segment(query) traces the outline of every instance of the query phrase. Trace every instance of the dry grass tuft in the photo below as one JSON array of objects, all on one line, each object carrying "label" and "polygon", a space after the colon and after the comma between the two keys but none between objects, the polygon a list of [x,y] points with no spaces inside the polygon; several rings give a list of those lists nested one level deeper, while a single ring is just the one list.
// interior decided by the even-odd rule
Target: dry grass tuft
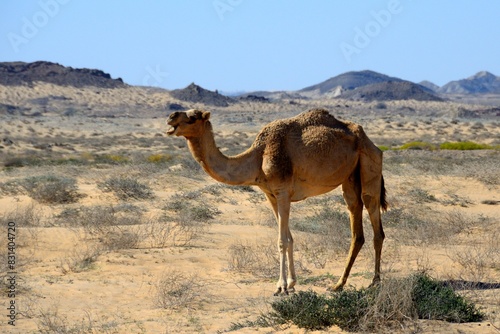
[{"label": "dry grass tuft", "polygon": [[207,289],[208,282],[206,282],[197,275],[195,274],[187,274],[174,269],[172,270],[167,270],[159,279],[155,285],[156,292],[154,298],[155,306],[166,309],[196,308],[210,299]]}]

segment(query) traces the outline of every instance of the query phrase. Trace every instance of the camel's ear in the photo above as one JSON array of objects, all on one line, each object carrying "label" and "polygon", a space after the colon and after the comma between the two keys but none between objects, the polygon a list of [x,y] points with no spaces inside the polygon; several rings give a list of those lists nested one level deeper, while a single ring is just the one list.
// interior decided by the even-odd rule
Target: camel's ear
[{"label": "camel's ear", "polygon": [[210,112],[204,111],[202,114],[202,119],[204,120],[208,120],[210,117]]}]

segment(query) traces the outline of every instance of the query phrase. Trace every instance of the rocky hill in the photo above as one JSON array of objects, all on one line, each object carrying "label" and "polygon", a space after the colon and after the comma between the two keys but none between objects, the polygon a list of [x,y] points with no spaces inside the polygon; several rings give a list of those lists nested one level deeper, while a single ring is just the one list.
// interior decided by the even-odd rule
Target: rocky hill
[{"label": "rocky hill", "polygon": [[226,96],[219,94],[216,90],[215,92],[207,90],[193,83],[183,89],[179,89],[170,91],[170,95],[175,98],[179,100],[194,103],[202,103],[208,105],[220,107],[225,107],[234,102],[233,99]]},{"label": "rocky hill", "polygon": [[27,85],[31,86],[36,82],[44,82],[63,86],[84,87],[89,86],[105,88],[114,88],[126,86],[120,78],[113,80],[109,74],[97,69],[77,69],[70,67],[66,67],[59,64],[44,61],[32,62],[34,63],[16,62],[0,62],[0,85],[13,86]]},{"label": "rocky hill", "polygon": [[355,71],[347,72],[331,78],[318,84],[307,87],[299,90],[300,93],[304,93],[316,91],[322,94],[326,94],[332,91],[338,90],[340,86],[343,90],[351,90],[360,87],[377,83],[391,81],[397,82],[398,81],[404,81],[398,78],[392,77],[372,71],[366,70],[362,71]]},{"label": "rocky hill", "polygon": [[386,82],[382,82],[364,86],[351,90],[343,92],[340,96],[341,98],[345,99],[368,102],[373,101],[405,100],[430,101],[443,101],[443,99],[434,94],[428,89],[417,84],[406,81],[390,81]]},{"label": "rocky hill", "polygon": [[438,89],[438,93],[449,94],[484,94],[489,93],[496,94],[500,94],[500,77],[496,76],[489,72],[485,71],[482,71],[468,78],[460,80],[450,82]]}]

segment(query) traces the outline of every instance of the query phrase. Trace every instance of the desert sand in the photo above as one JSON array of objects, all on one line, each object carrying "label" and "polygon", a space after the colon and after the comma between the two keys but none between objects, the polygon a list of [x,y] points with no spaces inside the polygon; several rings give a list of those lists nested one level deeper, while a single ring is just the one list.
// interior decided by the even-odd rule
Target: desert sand
[{"label": "desert sand", "polygon": [[[47,96],[71,96],[72,100],[48,106],[39,116],[0,115],[0,161],[0,203],[2,272],[7,269],[8,222],[15,222],[15,298],[8,298],[8,276],[3,275],[0,333],[209,333],[226,332],[249,333],[302,333],[307,332],[293,325],[258,326],[251,323],[270,311],[273,294],[279,269],[277,265],[277,229],[269,206],[258,189],[221,185],[206,175],[189,155],[184,139],[167,137],[164,104],[176,101],[164,93],[138,88],[96,91],[91,88],[76,90],[41,83],[34,89],[10,87],[0,89],[0,98],[10,103]],[[217,143],[225,154],[232,155],[245,150],[263,125],[274,119],[292,116],[316,106],[327,108],[339,118],[360,123],[375,144],[392,148],[384,153],[384,175],[391,209],[383,215],[386,237],[382,257],[382,278],[401,277],[423,270],[436,279],[485,283],[481,289],[477,284],[459,291],[485,312],[486,319],[479,323],[454,324],[440,321],[416,320],[400,331],[426,333],[498,333],[500,328],[500,158],[498,149],[467,151],[433,150],[396,150],[404,143],[420,141],[438,144],[447,141],[471,141],[495,146],[500,144],[499,119],[466,119],[455,116],[459,108],[477,109],[483,106],[451,102],[394,101],[386,103],[382,110],[373,103],[332,100],[305,100],[296,102],[266,103],[243,102],[226,108],[191,105],[211,111]],[[346,214],[340,188],[331,193],[292,204],[291,227],[295,238],[299,280],[297,290],[312,290],[322,293],[337,280],[342,271],[349,242],[349,227],[342,220],[333,226],[328,242],[310,226],[324,223],[316,218],[325,208]],[[347,285],[358,288],[368,286],[373,274],[373,255],[369,222],[365,219],[366,242],[353,268]],[[66,201],[49,199],[46,192],[29,187],[30,183],[46,180],[48,175],[74,183]],[[138,197],[109,190],[111,178],[136,181],[130,186]],[[73,103],[89,107],[68,117],[60,114]],[[16,304],[15,327],[8,324],[8,308],[12,299]],[[333,327],[320,332],[343,332]]]}]

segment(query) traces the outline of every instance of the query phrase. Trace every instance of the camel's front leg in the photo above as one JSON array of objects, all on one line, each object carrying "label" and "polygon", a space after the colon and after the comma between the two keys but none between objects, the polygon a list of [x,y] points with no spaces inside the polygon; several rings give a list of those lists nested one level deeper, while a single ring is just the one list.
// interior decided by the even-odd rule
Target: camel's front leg
[{"label": "camel's front leg", "polygon": [[277,284],[277,288],[275,295],[282,293],[288,294],[289,291],[293,290],[296,280],[293,258],[293,239],[289,227],[290,201],[288,197],[273,200],[275,201],[270,200],[276,215],[279,227],[278,247],[280,263],[280,276]]},{"label": "camel's front leg", "polygon": [[288,236],[287,258],[288,269],[287,286],[287,291],[290,292],[294,292],[295,290],[294,285],[295,287],[296,281],[296,276],[294,264],[293,251],[293,238],[289,229],[288,230],[287,238]]}]

